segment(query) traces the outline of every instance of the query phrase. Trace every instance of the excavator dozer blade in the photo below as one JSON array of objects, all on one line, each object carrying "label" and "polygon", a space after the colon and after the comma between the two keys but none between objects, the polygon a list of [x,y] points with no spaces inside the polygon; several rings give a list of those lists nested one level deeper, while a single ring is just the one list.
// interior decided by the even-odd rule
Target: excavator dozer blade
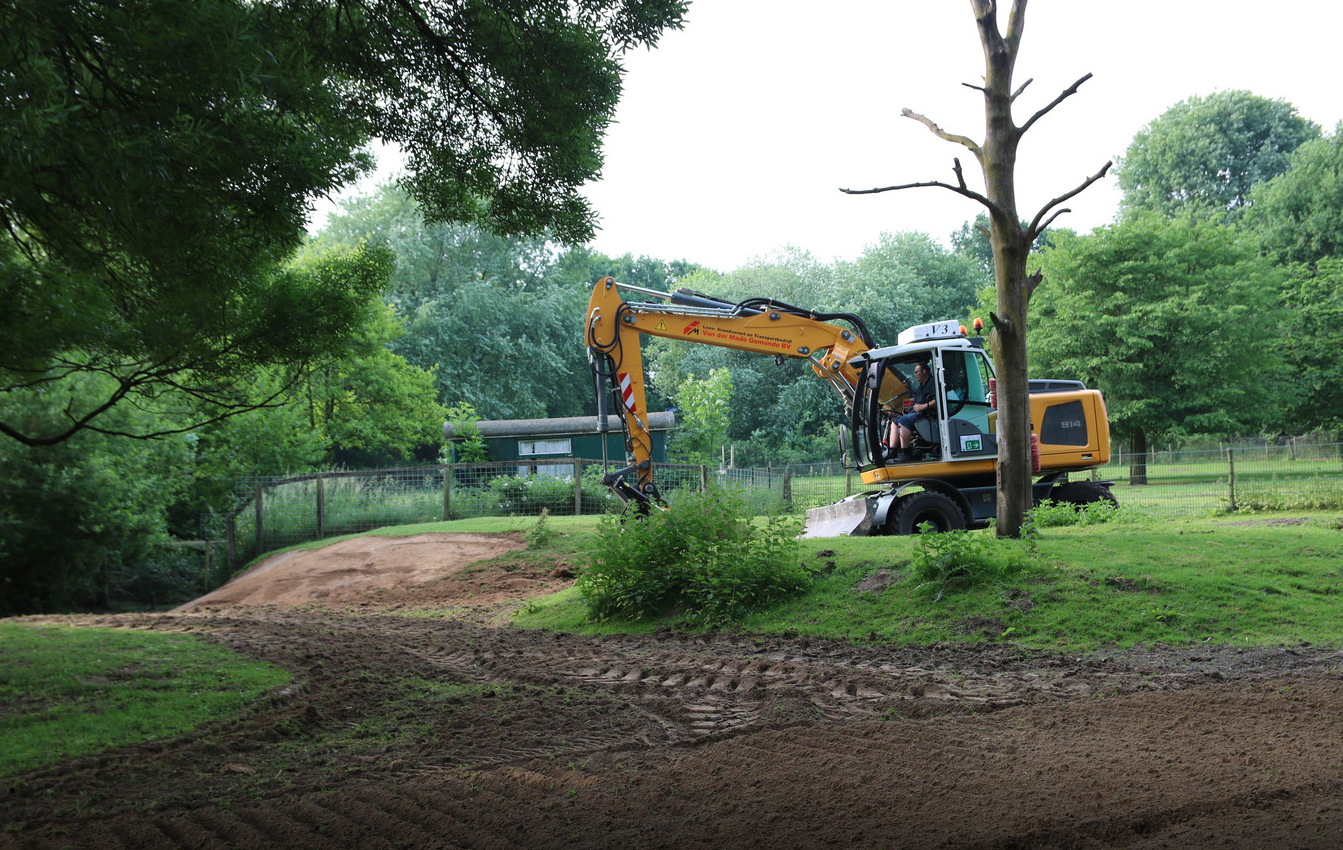
[{"label": "excavator dozer blade", "polygon": [[806,519],[802,536],[808,538],[850,536],[866,536],[875,533],[873,526],[874,502],[867,494],[856,494],[833,504],[806,511]]}]

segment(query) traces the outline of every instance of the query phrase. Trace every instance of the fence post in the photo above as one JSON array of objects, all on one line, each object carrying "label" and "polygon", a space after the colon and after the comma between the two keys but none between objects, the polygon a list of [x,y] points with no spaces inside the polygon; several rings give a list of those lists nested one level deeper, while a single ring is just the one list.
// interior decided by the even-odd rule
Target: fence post
[{"label": "fence post", "polygon": [[320,475],[316,479],[316,533],[317,539],[323,539],[325,530],[324,525],[324,477]]},{"label": "fence post", "polygon": [[255,526],[256,556],[260,556],[264,551],[264,540],[263,509],[264,487],[263,483],[258,483],[256,487],[254,500],[255,514]]},{"label": "fence post", "polygon": [[1235,475],[1233,451],[1229,446],[1226,451],[1229,471],[1228,479],[1229,497],[1229,510],[1233,512],[1236,511],[1235,489]]},{"label": "fence post", "polygon": [[210,589],[212,547],[210,541],[206,538],[205,543],[204,570],[202,594],[208,593]]},{"label": "fence post", "polygon": [[449,520],[451,516],[450,505],[451,497],[450,493],[451,489],[451,480],[453,471],[451,464],[445,464],[443,468],[443,521]]},{"label": "fence post", "polygon": [[226,519],[226,554],[228,569],[228,573],[231,577],[236,568],[237,549],[236,548],[236,513],[231,513]]},{"label": "fence post", "polygon": [[785,466],[782,483],[782,493],[783,507],[785,511],[791,511],[792,507],[791,478],[791,470]]},{"label": "fence post", "polygon": [[699,466],[700,482],[700,492],[702,493],[707,492],[708,480],[708,469],[707,465],[702,464]]},{"label": "fence post", "polygon": [[574,516],[581,516],[582,512],[582,460],[578,458],[574,458],[574,480],[575,484],[574,497]]}]

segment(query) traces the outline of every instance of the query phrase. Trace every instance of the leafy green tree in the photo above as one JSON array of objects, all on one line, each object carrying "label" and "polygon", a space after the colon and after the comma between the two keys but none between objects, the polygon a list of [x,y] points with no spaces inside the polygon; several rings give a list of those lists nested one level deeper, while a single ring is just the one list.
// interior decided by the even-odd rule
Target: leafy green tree
[{"label": "leafy green tree", "polygon": [[329,216],[327,225],[307,246],[305,254],[337,248],[348,250],[366,244],[386,246],[395,255],[395,267],[384,295],[402,317],[411,315],[423,302],[451,295],[465,286],[486,285],[517,291],[537,288],[550,267],[554,252],[543,237],[500,236],[472,224],[427,222],[413,198],[397,185],[383,185],[370,194],[343,202],[339,213]]},{"label": "leafy green tree", "polygon": [[1273,327],[1280,288],[1276,271],[1236,231],[1207,222],[1171,221],[1149,212],[1097,230],[1088,236],[1064,236],[1041,256],[1042,270],[1052,285],[1040,289],[1032,300],[1030,366],[1032,376],[1079,379],[1104,393],[1113,435],[1128,441],[1134,454],[1133,483],[1145,483],[1145,456],[1154,440],[1193,434],[1238,435],[1262,426],[1293,386],[1283,379],[1281,347],[1265,339],[1265,330]]},{"label": "leafy green tree", "polygon": [[906,232],[897,234],[883,233],[876,245],[871,245],[853,262],[841,262],[835,274],[835,287],[841,310],[860,315],[878,344],[894,344],[900,331],[913,325],[931,321],[963,318],[975,301],[978,290],[991,282],[975,258],[951,252],[926,234]]},{"label": "leafy green tree", "polygon": [[[10,400],[57,394],[67,400],[60,417],[43,420],[40,428],[28,427],[9,416],[10,405],[0,401],[0,432],[27,445],[55,445],[84,429],[128,437],[151,437],[191,430],[209,422],[275,403],[313,360],[342,348],[360,325],[362,311],[384,281],[376,276],[332,277],[322,267],[309,271],[274,266],[257,270],[250,278],[217,288],[167,284],[144,292],[115,295],[86,277],[57,275],[15,252],[12,243],[0,242],[0,293],[12,308],[0,316],[0,391]],[[290,377],[272,397],[257,398],[249,379],[258,369],[277,367]],[[109,419],[104,415],[124,403],[162,412],[164,417]],[[191,409],[198,418],[186,423],[176,415]],[[126,423],[158,429],[151,431],[126,430]],[[90,375],[105,379],[96,382],[80,380]]]},{"label": "leafy green tree", "polygon": [[329,462],[348,464],[409,460],[416,449],[437,444],[442,438],[441,428],[447,410],[438,402],[433,373],[412,366],[386,346],[405,332],[389,306],[376,298],[370,305],[370,319],[349,351],[338,357],[330,357],[311,372],[302,391],[311,430],[323,434]]},{"label": "leafy green tree", "polygon": [[445,451],[443,462],[480,462],[488,460],[488,450],[478,423],[479,417],[473,406],[465,402],[459,402],[447,408],[447,420],[453,428],[453,453],[449,454]]},{"label": "leafy green tree", "polygon": [[[0,433],[31,445],[56,443],[103,420],[105,412],[125,401],[150,405],[157,394],[176,387],[216,402],[215,415],[241,410],[230,378],[261,362],[302,363],[338,332],[351,307],[343,294],[308,290],[293,276],[275,273],[275,266],[299,241],[310,200],[354,177],[363,166],[360,129],[329,120],[339,107],[338,94],[320,85],[323,71],[284,37],[273,7],[220,0],[185,3],[155,0],[107,5],[24,1],[0,7],[0,34],[8,58],[0,84],[0,124],[5,135],[0,170],[0,294],[8,307],[0,321],[0,389],[10,393],[65,392],[61,387],[78,385],[85,400],[35,432],[0,419]],[[80,377],[102,375],[103,398],[88,397],[94,386]]]},{"label": "leafy green tree", "polygon": [[1123,194],[1121,213],[1151,210],[1170,217],[1182,211],[1211,216],[1216,222],[1238,219],[1248,204],[1252,187],[1287,171],[1289,154],[1305,142],[1320,135],[1320,127],[1298,115],[1294,107],[1283,100],[1270,100],[1239,89],[1192,97],[1177,104],[1139,131],[1116,166],[1116,175]]},{"label": "leafy green tree", "polygon": [[1271,253],[1288,262],[1312,262],[1323,257],[1343,257],[1343,123],[1339,123],[1332,136],[1308,140],[1290,154],[1286,171],[1252,188],[1250,195],[1253,204],[1246,216],[1246,225],[1258,233]]},{"label": "leafy green tree", "polygon": [[593,213],[579,189],[601,171],[600,142],[616,108],[621,86],[620,55],[635,47],[654,47],[664,29],[681,27],[687,5],[686,0],[584,0],[572,3],[539,3],[528,0],[409,2],[402,0],[272,0],[297,26],[292,28],[332,76],[327,85],[339,91],[346,105],[342,118],[360,122],[366,136],[397,144],[407,153],[408,173],[403,181],[430,221],[476,222],[493,232],[509,235],[550,233],[565,243],[581,243],[592,236]]},{"label": "leafy green tree", "polygon": [[726,443],[730,418],[728,412],[733,393],[732,373],[726,369],[714,369],[704,381],[690,376],[680,386],[676,396],[681,413],[670,452],[678,461],[688,463],[715,463],[719,461],[721,449]]},{"label": "leafy green tree", "polygon": [[584,404],[591,400],[593,386],[578,332],[585,295],[555,290],[534,293],[476,284],[420,304],[407,322],[407,335],[396,342],[394,350],[419,368],[433,369],[440,399],[467,399],[487,420],[580,415]]},{"label": "leafy green tree", "polygon": [[[84,431],[51,446],[28,446],[13,440],[0,440],[0,467],[6,472],[6,486],[0,489],[0,616],[107,606],[126,567],[151,554],[166,538],[169,505],[186,493],[191,481],[192,439],[182,434],[151,441],[129,441],[93,431]],[[7,402],[9,416],[35,430],[60,427],[64,398],[32,395]],[[127,404],[107,413],[108,430],[155,430],[154,416]],[[96,375],[85,375],[70,384],[109,381]],[[79,387],[93,397],[108,392],[106,387]]]},{"label": "leafy green tree", "polygon": [[[392,0],[139,0],[105,5],[19,0],[0,7],[0,50],[7,58],[0,80],[0,225],[0,294],[9,309],[0,320],[0,392],[33,394],[78,384],[85,403],[72,406],[44,432],[27,432],[0,418],[0,433],[31,445],[53,444],[98,424],[110,409],[125,403],[149,405],[164,391],[181,391],[211,404],[210,419],[249,410],[233,378],[265,365],[299,368],[343,342],[367,293],[317,290],[277,267],[301,241],[310,203],[349,182],[370,165],[361,148],[374,137],[400,145],[409,158],[408,186],[434,220],[477,221],[501,233],[549,233],[563,241],[590,237],[593,214],[578,189],[600,170],[599,144],[620,93],[619,55],[632,47],[654,45],[662,29],[681,25],[684,0],[587,0],[574,4],[445,2],[423,5]],[[105,398],[88,399],[87,374],[110,378]]]},{"label": "leafy green tree", "polygon": [[1287,279],[1283,288],[1284,323],[1278,335],[1288,366],[1285,383],[1297,391],[1295,397],[1288,397],[1275,406],[1282,414],[1278,429],[1295,435],[1316,428],[1343,428],[1343,280],[1343,257],[1329,257],[1310,264],[1297,264],[1287,267]]}]

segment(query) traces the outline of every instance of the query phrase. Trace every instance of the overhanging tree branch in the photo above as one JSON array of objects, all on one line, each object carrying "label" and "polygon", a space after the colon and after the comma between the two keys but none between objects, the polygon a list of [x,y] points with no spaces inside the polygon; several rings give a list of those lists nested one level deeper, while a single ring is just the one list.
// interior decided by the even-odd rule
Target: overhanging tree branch
[{"label": "overhanging tree branch", "polygon": [[[1038,120],[1053,109],[1064,100],[1076,93],[1081,85],[1092,77],[1092,73],[1087,73],[1058,95],[1055,99],[1032,115],[1020,128],[1020,133],[1024,133]],[[1030,79],[1022,88],[1029,84]],[[1021,93],[1019,88],[1017,94]],[[1012,95],[1014,100],[1016,95]]]},{"label": "overhanging tree branch", "polygon": [[924,124],[927,128],[941,139],[962,145],[972,152],[978,159],[982,158],[982,152],[979,144],[965,136],[947,132],[934,122],[928,118],[907,108],[901,109],[901,115]]},{"label": "overhanging tree branch", "polygon": [[[968,189],[962,180],[959,186],[940,181],[927,181],[866,189],[850,189],[842,187],[838,190],[845,194],[856,195],[875,194],[914,188],[936,187],[946,189],[955,193],[974,200],[982,204],[992,212],[997,208],[986,196]],[[959,177],[959,164],[956,169]]]},{"label": "overhanging tree branch", "polygon": [[1026,238],[1028,242],[1033,242],[1058,216],[1071,211],[1068,209],[1061,209],[1055,212],[1042,224],[1041,219],[1053,209],[1075,196],[1103,177],[1112,165],[1112,161],[1107,161],[1098,172],[1092,175],[1072,190],[1047,202],[1036,214],[1027,230]]}]

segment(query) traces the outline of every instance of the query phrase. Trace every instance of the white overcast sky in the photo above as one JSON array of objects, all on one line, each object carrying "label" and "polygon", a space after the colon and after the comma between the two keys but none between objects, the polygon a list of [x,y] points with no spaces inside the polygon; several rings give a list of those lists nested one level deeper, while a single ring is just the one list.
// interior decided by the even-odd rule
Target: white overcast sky
[{"label": "white overcast sky", "polygon": [[[983,187],[973,156],[899,113],[904,106],[929,117],[950,132],[983,139],[982,94],[960,84],[981,80],[984,59],[968,1],[960,0],[693,0],[684,30],[665,33],[657,49],[626,54],[624,92],[605,144],[603,176],[584,190],[601,219],[593,246],[609,255],[632,254],[691,260],[725,272],[791,245],[824,261],[855,257],[884,232],[923,231],[943,241],[981,208],[945,189],[925,188],[868,196],[846,196],[838,188],[863,188],[937,179],[952,181],[952,157],[960,157],[971,189]],[[1186,0],[1031,0],[1015,81],[1033,80],[1013,109],[1019,125],[1087,72],[1094,77],[1032,128],[1021,144],[1017,173],[1019,212],[1027,219],[1046,201],[1071,189],[1123,152],[1137,131],[1180,100],[1221,90],[1245,89],[1264,97],[1285,99],[1330,133],[1343,115],[1339,65],[1343,4],[1332,0],[1190,2]],[[1067,203],[1073,211],[1055,224],[1085,231],[1113,219],[1119,194],[1112,176]]]}]

